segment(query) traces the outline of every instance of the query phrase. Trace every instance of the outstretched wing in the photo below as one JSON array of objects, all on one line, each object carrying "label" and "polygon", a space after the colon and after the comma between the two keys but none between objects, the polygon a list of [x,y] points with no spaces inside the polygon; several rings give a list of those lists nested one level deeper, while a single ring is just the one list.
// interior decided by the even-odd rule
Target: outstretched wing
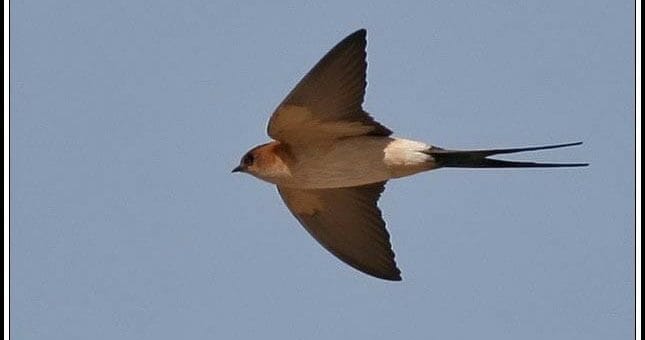
[{"label": "outstretched wing", "polygon": [[401,280],[400,271],[397,267],[388,234],[377,203],[386,182],[381,182],[362,186],[330,189],[298,189],[278,186],[278,190],[288,208],[310,234],[323,246],[341,260],[360,271],[379,278],[396,281]]},{"label": "outstretched wing", "polygon": [[274,139],[291,144],[362,135],[376,135],[387,136],[391,134],[390,130],[377,122],[362,109],[366,84],[366,31],[361,29],[342,40],[320,60],[296,86],[272,114],[268,126],[268,135]]}]

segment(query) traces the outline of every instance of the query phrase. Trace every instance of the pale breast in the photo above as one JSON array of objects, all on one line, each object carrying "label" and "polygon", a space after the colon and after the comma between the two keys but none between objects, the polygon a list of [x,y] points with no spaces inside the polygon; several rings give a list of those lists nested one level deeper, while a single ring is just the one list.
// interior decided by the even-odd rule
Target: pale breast
[{"label": "pale breast", "polygon": [[292,150],[294,161],[290,166],[291,172],[291,177],[282,181],[281,185],[304,188],[327,188],[356,186],[383,181],[393,178],[410,175],[421,171],[428,170],[432,167],[428,162],[429,156],[420,151],[428,149],[427,144],[397,138],[361,136],[342,139],[329,143],[296,148]]}]

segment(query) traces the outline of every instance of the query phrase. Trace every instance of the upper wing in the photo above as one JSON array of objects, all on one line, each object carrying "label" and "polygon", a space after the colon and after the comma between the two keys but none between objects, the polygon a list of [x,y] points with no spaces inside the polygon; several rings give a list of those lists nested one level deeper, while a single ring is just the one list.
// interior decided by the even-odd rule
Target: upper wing
[{"label": "upper wing", "polygon": [[366,31],[362,29],[345,38],[323,57],[296,86],[272,114],[268,126],[268,135],[274,139],[287,143],[295,143],[320,139],[329,139],[369,134],[386,136],[390,135],[391,131],[371,118],[362,108],[366,84]]},{"label": "upper wing", "polygon": [[385,181],[362,186],[330,189],[298,189],[278,186],[278,190],[288,208],[311,235],[323,246],[341,260],[360,271],[379,278],[396,281],[401,280],[400,271],[396,265],[388,234],[377,203],[381,193],[384,189]]}]

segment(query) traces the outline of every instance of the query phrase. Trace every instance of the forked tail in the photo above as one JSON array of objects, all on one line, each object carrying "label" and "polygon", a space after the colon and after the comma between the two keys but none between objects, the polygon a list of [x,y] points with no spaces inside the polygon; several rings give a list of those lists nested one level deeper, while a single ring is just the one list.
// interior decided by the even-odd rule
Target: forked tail
[{"label": "forked tail", "polygon": [[542,163],[518,161],[510,161],[487,158],[494,155],[514,153],[568,147],[583,144],[581,142],[544,146],[517,148],[501,149],[477,150],[466,151],[464,150],[450,150],[434,147],[426,151],[428,155],[432,156],[439,167],[472,168],[543,168],[566,167],[578,167],[587,166],[589,163]]}]

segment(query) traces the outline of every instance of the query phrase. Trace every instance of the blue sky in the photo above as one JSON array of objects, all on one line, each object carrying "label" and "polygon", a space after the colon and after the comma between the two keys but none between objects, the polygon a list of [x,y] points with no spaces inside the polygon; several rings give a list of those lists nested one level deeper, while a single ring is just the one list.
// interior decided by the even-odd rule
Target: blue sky
[{"label": "blue sky", "polygon": [[[328,338],[369,338],[624,339],[633,337],[634,148],[633,1],[550,1],[478,3],[416,1],[407,4],[333,1],[324,4],[199,1],[116,1],[11,2],[11,330],[14,338],[25,339]],[[515,156],[522,160],[590,162],[584,169],[464,170],[444,169],[389,183],[380,202],[404,279],[398,284],[371,278],[342,264],[318,245],[286,210],[272,185],[229,172],[248,148],[266,141],[265,126],[271,112],[293,86],[330,47],[357,28],[368,29],[368,85],[365,108],[398,135],[449,148],[510,147],[584,140],[582,147]]]}]

